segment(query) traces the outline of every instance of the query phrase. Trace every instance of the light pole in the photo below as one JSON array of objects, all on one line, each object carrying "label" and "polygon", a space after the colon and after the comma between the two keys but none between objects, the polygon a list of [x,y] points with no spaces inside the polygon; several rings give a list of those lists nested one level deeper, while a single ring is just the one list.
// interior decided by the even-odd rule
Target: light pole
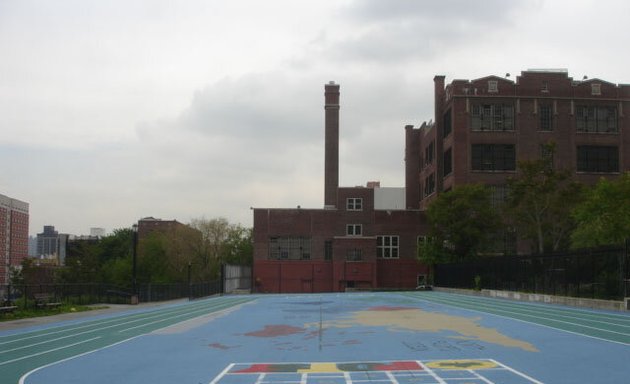
[{"label": "light pole", "polygon": [[133,242],[132,251],[132,289],[131,304],[138,304],[137,279],[137,254],[138,232],[138,225],[133,223],[132,228],[132,244]]},{"label": "light pole", "polygon": [[190,301],[192,298],[192,294],[191,275],[191,263],[189,260],[188,265],[188,295]]}]

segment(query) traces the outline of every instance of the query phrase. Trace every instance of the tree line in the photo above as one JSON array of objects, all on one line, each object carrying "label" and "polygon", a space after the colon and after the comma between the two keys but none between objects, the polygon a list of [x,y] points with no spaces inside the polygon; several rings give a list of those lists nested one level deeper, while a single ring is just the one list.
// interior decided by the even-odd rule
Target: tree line
[{"label": "tree line", "polygon": [[[186,226],[177,227],[172,230],[151,232],[137,242],[136,255],[136,280],[138,284],[187,282],[190,275],[191,282],[213,281],[219,278],[221,265],[225,263],[230,264],[251,265],[253,256],[252,230],[237,224],[232,224],[226,218],[194,219]],[[92,241],[81,240],[68,243],[67,254],[64,267],[48,268],[37,266],[34,259],[26,259],[23,264],[21,270],[15,270],[12,277],[13,284],[31,284],[58,283],[62,284],[93,283],[111,284],[121,287],[130,287],[132,283],[134,233],[131,228],[121,228],[113,231],[111,235]]]},{"label": "tree line", "polygon": [[625,173],[612,180],[602,178],[593,186],[587,186],[576,181],[567,170],[554,170],[548,158],[518,162],[517,171],[514,177],[509,178],[503,196],[485,185],[463,185],[441,194],[431,204],[426,211],[429,228],[428,240],[419,249],[419,258],[428,264],[461,261],[481,256],[507,252],[498,250],[497,244],[509,237],[525,240],[531,247],[531,253],[538,254],[584,248],[623,244],[630,235],[630,173]]}]

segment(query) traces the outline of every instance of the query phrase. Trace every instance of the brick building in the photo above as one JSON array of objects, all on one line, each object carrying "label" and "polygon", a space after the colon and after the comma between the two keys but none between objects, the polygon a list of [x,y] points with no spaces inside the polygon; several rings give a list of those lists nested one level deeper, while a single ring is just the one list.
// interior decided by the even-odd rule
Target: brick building
[{"label": "brick building", "polygon": [[[517,161],[547,158],[555,169],[569,170],[577,181],[587,184],[594,184],[602,177],[613,178],[630,169],[630,121],[624,116],[630,109],[630,85],[617,85],[598,79],[575,81],[563,70],[530,70],[522,72],[515,82],[505,78],[491,76],[473,80],[454,80],[445,87],[444,76],[435,76],[434,81],[435,115],[433,123],[426,123],[418,128],[406,126],[406,178],[408,206],[424,210],[437,195],[458,185],[479,183],[491,186],[493,201],[498,202],[505,200],[507,179],[517,174]],[[503,244],[497,243],[497,251],[525,253],[531,251],[528,243],[518,239],[515,232],[507,230],[502,234]],[[555,152],[549,152],[548,143],[555,144]]]},{"label": "brick building", "polygon": [[[517,161],[532,160],[547,156],[554,168],[570,170],[578,181],[592,185],[602,177],[614,177],[630,169],[630,121],[624,117],[630,110],[630,85],[617,85],[598,79],[573,80],[564,70],[530,70],[522,72],[515,82],[505,78],[491,76],[473,80],[454,80],[445,87],[444,76],[435,76],[434,81],[435,113],[434,122],[417,128],[406,126],[406,168],[407,200],[411,207],[424,209],[436,195],[457,185],[472,183],[482,183],[493,187],[496,199],[504,195],[507,177],[515,175]],[[555,143],[555,154],[546,153],[544,144]]]},{"label": "brick building", "polygon": [[426,268],[417,261],[417,241],[427,232],[423,213],[418,209],[406,209],[404,188],[381,188],[378,182],[371,182],[365,187],[338,187],[339,165],[339,85],[332,82],[325,86],[325,160],[324,209],[306,209],[300,208],[280,209],[254,208],[254,263],[253,268],[254,290],[260,292],[320,292],[343,291],[349,288],[365,289],[380,288],[403,289],[415,288],[426,277]]},{"label": "brick building", "polygon": [[9,273],[10,267],[20,266],[23,259],[28,256],[29,207],[28,203],[2,195],[0,195],[0,286],[9,283]]}]

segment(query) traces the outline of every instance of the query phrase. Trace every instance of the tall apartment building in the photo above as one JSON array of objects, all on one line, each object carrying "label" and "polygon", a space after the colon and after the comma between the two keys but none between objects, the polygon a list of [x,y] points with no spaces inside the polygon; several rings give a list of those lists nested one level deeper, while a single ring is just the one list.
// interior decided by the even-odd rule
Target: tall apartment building
[{"label": "tall apartment building", "polygon": [[[630,112],[630,85],[618,85],[598,79],[573,80],[565,70],[527,70],[513,81],[502,77],[490,76],[474,80],[455,80],[445,86],[444,76],[434,76],[435,121],[417,128],[406,126],[406,166],[407,200],[410,207],[423,209],[440,193],[461,184],[480,183],[492,186],[496,198],[504,195],[507,178],[516,174],[518,161],[536,159],[546,155],[555,168],[570,170],[578,181],[591,184],[603,177],[614,177],[630,169],[630,120],[624,115]],[[546,143],[556,143],[553,155],[546,153]]]},{"label": "tall apartment building", "polygon": [[54,226],[50,225],[43,226],[43,232],[37,234],[37,257],[40,258],[50,259],[58,257],[60,238],[58,231],[56,231]]},{"label": "tall apartment building", "polygon": [[8,283],[10,267],[21,265],[22,260],[28,256],[29,204],[28,203],[2,195],[0,195],[0,286]]}]

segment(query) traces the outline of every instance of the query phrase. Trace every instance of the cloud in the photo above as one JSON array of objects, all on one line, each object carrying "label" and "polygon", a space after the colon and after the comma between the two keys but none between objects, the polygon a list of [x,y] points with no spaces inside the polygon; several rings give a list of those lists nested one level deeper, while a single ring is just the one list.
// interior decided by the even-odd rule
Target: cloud
[{"label": "cloud", "polygon": [[388,1],[369,0],[353,2],[339,13],[344,22],[352,24],[346,28],[353,31],[336,39],[327,33],[317,42],[327,44],[323,51],[332,58],[339,60],[347,60],[366,64],[375,63],[393,64],[413,60],[428,61],[447,50],[456,50],[463,44],[471,44],[471,37],[481,40],[487,35],[497,34],[513,25],[514,16],[519,12],[530,11],[538,7],[540,2],[490,0],[481,2],[462,0],[431,1],[397,0]]}]

